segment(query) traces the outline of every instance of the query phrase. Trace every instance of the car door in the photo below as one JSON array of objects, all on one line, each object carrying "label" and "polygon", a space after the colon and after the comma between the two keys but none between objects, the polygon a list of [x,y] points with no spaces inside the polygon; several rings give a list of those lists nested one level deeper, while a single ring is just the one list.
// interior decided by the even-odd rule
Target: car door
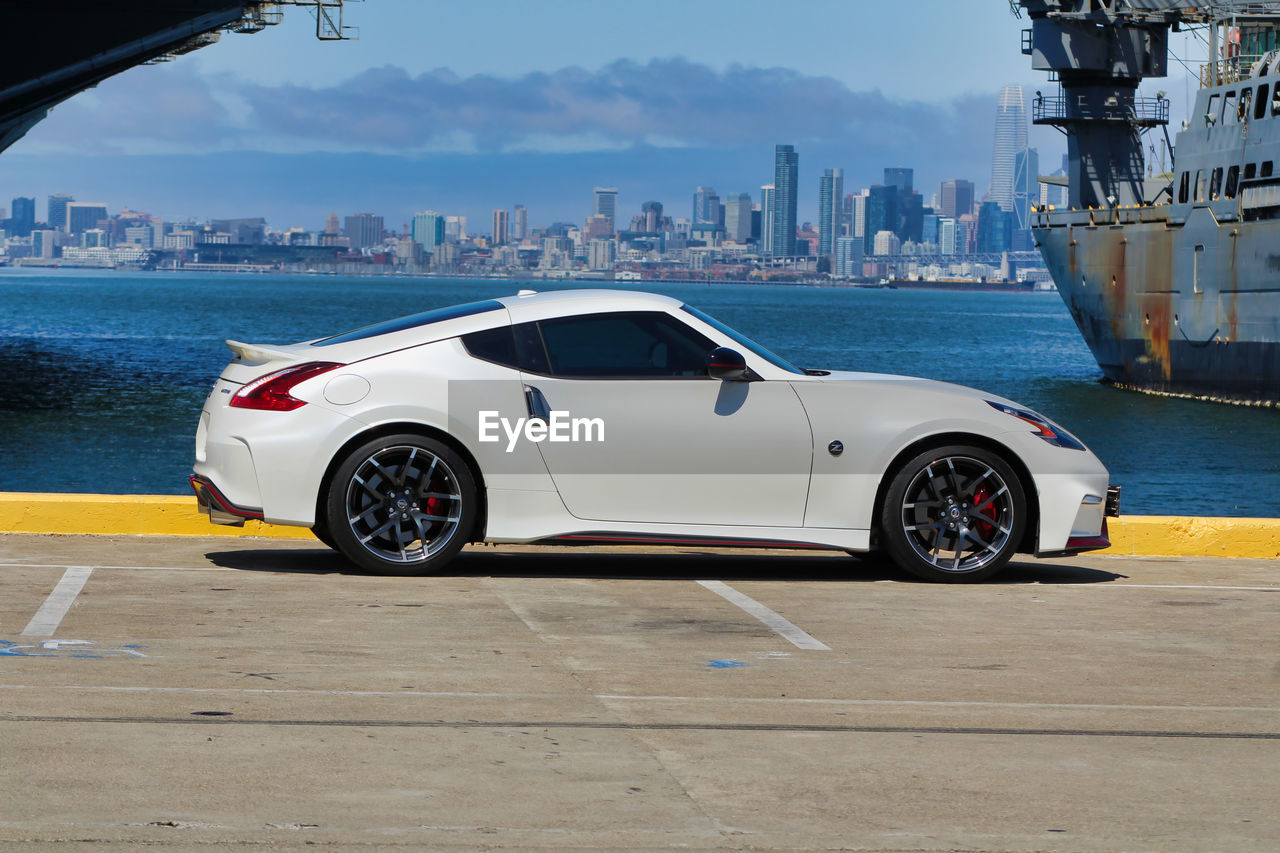
[{"label": "car door", "polygon": [[765,526],[801,526],[812,464],[812,442],[808,419],[796,393],[787,380],[719,381],[706,375],[707,355],[719,345],[672,315],[659,311],[629,311],[565,317],[526,324],[517,337],[535,353],[533,369],[524,373],[530,411],[559,427],[537,444],[567,509],[579,518],[603,521]]}]

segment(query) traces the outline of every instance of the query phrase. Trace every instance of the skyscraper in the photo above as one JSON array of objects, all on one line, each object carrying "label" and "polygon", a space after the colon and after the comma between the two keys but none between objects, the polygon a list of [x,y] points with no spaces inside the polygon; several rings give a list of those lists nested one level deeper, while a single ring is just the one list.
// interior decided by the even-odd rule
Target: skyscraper
[{"label": "skyscraper", "polygon": [[616,208],[618,192],[617,187],[602,187],[596,186],[593,192],[593,202],[592,215],[608,217],[611,230],[616,225]]},{"label": "skyscraper", "polygon": [[523,240],[529,236],[528,221],[528,215],[526,207],[521,204],[514,205],[512,221],[512,237],[516,240]]},{"label": "skyscraper", "polygon": [[725,239],[736,242],[745,243],[751,238],[752,215],[752,196],[748,193],[730,193],[727,197],[725,203]]},{"label": "skyscraper", "polygon": [[58,230],[67,230],[67,204],[74,201],[73,196],[66,194],[55,194],[48,197],[48,210],[47,217],[50,228]]},{"label": "skyscraper", "polygon": [[839,236],[844,204],[843,181],[843,169],[825,169],[819,184],[819,240],[818,255],[831,255],[834,250],[834,238]]},{"label": "skyscraper", "polygon": [[350,242],[350,248],[358,251],[380,245],[383,239],[384,227],[383,217],[368,213],[359,213],[352,216],[346,216],[344,231]]},{"label": "skyscraper", "polygon": [[894,186],[901,192],[909,192],[913,190],[914,169],[902,167],[884,168],[884,184],[887,186]]},{"label": "skyscraper", "polygon": [[1018,153],[1027,148],[1027,126],[1023,91],[1021,85],[1010,85],[1003,88],[996,111],[990,192],[990,199],[999,205],[1002,210],[1012,212],[1014,208],[1016,161]]},{"label": "skyscraper", "polygon": [[498,246],[506,244],[507,240],[508,224],[508,212],[504,209],[495,209],[492,214],[492,239],[493,245]]},{"label": "skyscraper", "polygon": [[693,224],[706,224],[719,225],[723,224],[720,218],[720,198],[713,187],[699,186],[693,197],[693,213],[692,220]]},{"label": "skyscraper", "polygon": [[959,179],[942,181],[939,190],[940,215],[954,219],[972,212],[974,200],[974,185],[970,181]]},{"label": "skyscraper", "polygon": [[898,232],[900,196],[898,186],[875,185],[868,191],[865,205],[864,228],[864,249],[869,254],[875,253],[874,245],[877,234],[883,231]]},{"label": "skyscraper", "polygon": [[11,212],[11,218],[7,220],[10,236],[18,236],[25,237],[30,235],[34,227],[35,221],[35,198],[17,197],[12,199]]},{"label": "skyscraper", "polygon": [[423,247],[424,251],[434,253],[438,247],[445,242],[445,217],[436,211],[425,211],[414,214],[412,225],[412,234],[413,240]]},{"label": "skyscraper", "polygon": [[773,222],[772,226],[772,254],[781,257],[795,257],[796,251],[797,202],[798,198],[798,156],[793,145],[780,145],[775,146]]},{"label": "skyscraper", "polygon": [[775,200],[776,191],[774,183],[761,186],[761,202],[760,206],[761,214],[761,240],[760,253],[768,255],[773,254],[773,220],[775,209]]},{"label": "skyscraper", "polygon": [[99,222],[108,218],[107,205],[100,203],[68,202],[65,207],[66,215],[66,230],[72,233],[80,233],[87,230],[97,228]]},{"label": "skyscraper", "polygon": [[1038,153],[1036,149],[1025,147],[1016,152],[1013,191],[1014,227],[1016,231],[1028,231],[1031,225],[1030,218],[1030,206],[1039,201],[1039,193],[1038,174],[1039,170]]}]

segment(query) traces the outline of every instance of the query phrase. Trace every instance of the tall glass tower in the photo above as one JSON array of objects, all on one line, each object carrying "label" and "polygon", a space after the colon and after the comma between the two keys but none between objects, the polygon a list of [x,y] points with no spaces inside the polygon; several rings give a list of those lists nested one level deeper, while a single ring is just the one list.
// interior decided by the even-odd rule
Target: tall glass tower
[{"label": "tall glass tower", "polygon": [[767,255],[773,254],[773,219],[775,211],[775,199],[776,189],[774,184],[766,184],[761,187],[761,239],[760,253]]},{"label": "tall glass tower", "polygon": [[819,255],[833,255],[835,237],[839,236],[839,230],[843,215],[844,196],[843,187],[843,169],[825,169],[819,185]]},{"label": "tall glass tower", "polygon": [[1014,212],[1015,180],[1018,154],[1028,147],[1028,135],[1023,90],[1020,85],[1010,85],[1004,87],[1001,93],[995,119],[990,199],[998,204],[1003,211]]},{"label": "tall glass tower", "polygon": [[772,254],[781,257],[794,257],[796,253],[797,201],[798,195],[798,156],[792,145],[777,145],[775,149],[775,167]]}]

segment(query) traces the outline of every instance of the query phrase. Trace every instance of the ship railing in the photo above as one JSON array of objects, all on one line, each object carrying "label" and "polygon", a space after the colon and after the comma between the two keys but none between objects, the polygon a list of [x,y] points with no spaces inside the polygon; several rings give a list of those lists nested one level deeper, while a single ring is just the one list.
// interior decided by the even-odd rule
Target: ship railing
[{"label": "ship railing", "polygon": [[1066,121],[1095,121],[1099,120],[1126,121],[1145,126],[1167,124],[1169,120],[1169,102],[1168,98],[1148,97],[1135,98],[1130,101],[1116,100],[1099,104],[1081,96],[1037,96],[1033,102],[1033,119],[1035,123],[1054,124]]},{"label": "ship railing", "polygon": [[1241,82],[1250,78],[1254,67],[1257,62],[1263,59],[1266,54],[1240,55],[1202,64],[1200,68],[1200,84],[1202,88],[1219,85],[1228,85]]}]

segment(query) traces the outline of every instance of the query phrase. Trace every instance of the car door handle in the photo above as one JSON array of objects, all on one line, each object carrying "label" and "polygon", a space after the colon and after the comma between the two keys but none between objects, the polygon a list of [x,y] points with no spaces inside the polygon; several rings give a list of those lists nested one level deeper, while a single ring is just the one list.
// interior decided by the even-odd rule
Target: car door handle
[{"label": "car door handle", "polygon": [[551,415],[551,409],[541,390],[534,386],[525,384],[524,391],[527,411],[531,419],[548,422]]}]

